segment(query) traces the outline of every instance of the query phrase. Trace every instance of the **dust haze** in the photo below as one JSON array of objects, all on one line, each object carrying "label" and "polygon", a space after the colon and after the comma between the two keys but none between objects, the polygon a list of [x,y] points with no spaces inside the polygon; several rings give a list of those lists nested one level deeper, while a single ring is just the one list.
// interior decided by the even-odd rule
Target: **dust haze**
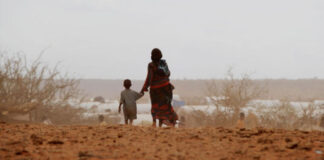
[{"label": "dust haze", "polygon": [[[188,0],[54,0],[30,0],[26,1],[8,0],[0,0],[0,159],[148,159],[152,160],[219,159],[223,160],[232,159],[323,159],[324,155],[324,56],[324,0],[274,0],[270,1],[250,0],[230,0],[226,1],[204,0],[200,1]],[[132,105],[128,105],[122,97],[127,93],[143,97],[137,101],[130,99]],[[131,92],[123,82],[126,78],[132,81]],[[149,91],[145,92],[144,84],[149,84]],[[159,48],[162,52],[162,61],[159,52]]]}]

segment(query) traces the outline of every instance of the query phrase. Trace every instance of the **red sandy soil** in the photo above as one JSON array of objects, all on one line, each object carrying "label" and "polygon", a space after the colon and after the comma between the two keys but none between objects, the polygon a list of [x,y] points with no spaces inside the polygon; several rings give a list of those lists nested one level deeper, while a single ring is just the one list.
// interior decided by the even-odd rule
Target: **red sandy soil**
[{"label": "red sandy soil", "polygon": [[33,159],[126,159],[152,160],[156,159],[179,160],[195,160],[218,159],[222,160],[241,159],[264,159],[268,160],[285,159],[301,159],[324,160],[324,132],[315,131],[311,132],[262,129],[261,128],[252,130],[216,128],[197,128],[191,129],[171,128],[134,127],[121,125],[111,126],[57,126],[34,124],[12,124],[0,123],[0,159],[25,159],[23,160]]}]

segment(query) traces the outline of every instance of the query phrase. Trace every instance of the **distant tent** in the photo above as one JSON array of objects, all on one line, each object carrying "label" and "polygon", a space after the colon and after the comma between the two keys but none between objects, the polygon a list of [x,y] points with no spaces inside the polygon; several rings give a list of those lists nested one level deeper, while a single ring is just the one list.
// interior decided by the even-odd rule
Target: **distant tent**
[{"label": "distant tent", "polygon": [[185,102],[183,101],[177,100],[173,100],[172,102],[172,106],[175,107],[180,107],[185,106]]},{"label": "distant tent", "polygon": [[105,98],[101,96],[98,96],[94,98],[93,101],[96,102],[105,103]]},{"label": "distant tent", "polygon": [[173,94],[172,106],[175,107],[181,107],[185,105],[185,102],[181,100],[180,96],[175,94],[174,96]]}]

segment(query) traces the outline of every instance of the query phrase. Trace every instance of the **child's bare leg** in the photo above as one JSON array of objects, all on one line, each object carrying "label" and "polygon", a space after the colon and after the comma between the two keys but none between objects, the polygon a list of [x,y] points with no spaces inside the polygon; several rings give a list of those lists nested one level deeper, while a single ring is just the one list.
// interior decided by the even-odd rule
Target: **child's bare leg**
[{"label": "child's bare leg", "polygon": [[125,124],[128,125],[128,119],[125,119]]},{"label": "child's bare leg", "polygon": [[133,119],[130,119],[130,125],[133,125]]}]

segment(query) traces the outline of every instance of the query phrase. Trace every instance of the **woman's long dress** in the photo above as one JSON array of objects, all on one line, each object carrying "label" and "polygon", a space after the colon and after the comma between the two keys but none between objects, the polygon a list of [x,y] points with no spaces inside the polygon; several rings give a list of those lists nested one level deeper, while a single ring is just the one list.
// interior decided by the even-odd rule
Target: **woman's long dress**
[{"label": "woman's long dress", "polygon": [[169,75],[165,75],[161,74],[158,73],[157,64],[156,64],[152,62],[148,64],[148,73],[142,91],[148,91],[148,88],[150,88],[150,96],[152,105],[151,112],[153,118],[156,119],[164,120],[168,120],[173,123],[178,119],[178,117],[172,106],[172,92],[174,88],[170,82],[169,78],[170,74]]}]

